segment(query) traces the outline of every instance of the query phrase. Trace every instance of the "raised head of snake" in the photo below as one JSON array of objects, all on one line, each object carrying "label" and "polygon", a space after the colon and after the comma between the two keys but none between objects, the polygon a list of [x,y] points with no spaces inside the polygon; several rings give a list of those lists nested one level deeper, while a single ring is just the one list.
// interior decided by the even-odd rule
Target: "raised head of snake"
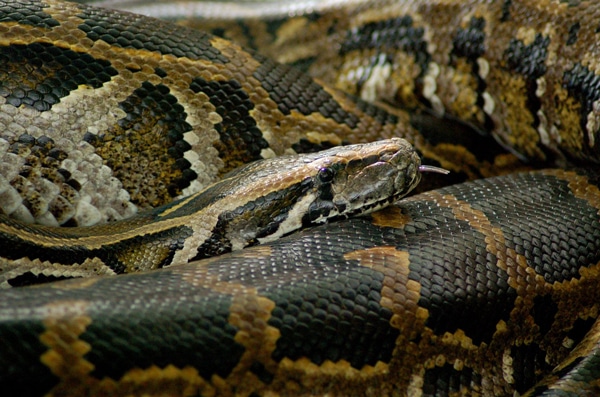
[{"label": "raised head of snake", "polygon": [[92,227],[66,228],[53,228],[21,224],[5,218],[0,225],[0,237],[3,245],[12,249],[1,254],[8,263],[1,267],[13,275],[29,273],[29,278],[35,278],[33,271],[35,263],[47,261],[57,266],[78,265],[72,267],[108,267],[115,273],[120,273],[151,269],[211,256],[257,243],[272,240],[304,226],[324,222],[333,218],[365,213],[375,210],[395,201],[409,192],[420,180],[420,171],[432,169],[420,165],[420,159],[410,144],[400,137],[372,143],[342,146],[311,154],[283,156],[254,162],[228,174],[222,179],[199,193],[126,220]]}]

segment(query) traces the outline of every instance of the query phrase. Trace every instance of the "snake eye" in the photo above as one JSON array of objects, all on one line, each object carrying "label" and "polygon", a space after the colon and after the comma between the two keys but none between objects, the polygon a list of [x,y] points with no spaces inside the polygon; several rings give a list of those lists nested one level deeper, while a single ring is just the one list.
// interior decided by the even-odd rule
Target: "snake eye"
[{"label": "snake eye", "polygon": [[318,176],[319,180],[323,183],[329,183],[333,181],[334,177],[334,171],[330,168],[324,167],[319,170]]}]

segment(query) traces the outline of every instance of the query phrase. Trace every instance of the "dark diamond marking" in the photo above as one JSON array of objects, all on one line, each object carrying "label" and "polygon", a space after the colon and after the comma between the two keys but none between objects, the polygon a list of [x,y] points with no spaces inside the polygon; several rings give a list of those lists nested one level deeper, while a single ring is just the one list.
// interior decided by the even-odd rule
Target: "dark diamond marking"
[{"label": "dark diamond marking", "polygon": [[44,9],[49,7],[38,1],[16,1],[14,2],[2,2],[0,9],[0,23],[5,22],[17,22],[20,24],[44,28],[52,28],[60,25],[61,24],[50,15],[43,11]]},{"label": "dark diamond marking", "polygon": [[82,12],[77,16],[85,21],[78,28],[86,33],[88,38],[94,41],[102,40],[108,44],[124,48],[130,48],[158,52],[164,55],[168,54],[178,57],[187,57],[194,60],[201,59],[223,64],[230,61],[217,49],[211,45],[212,36],[210,34],[151,18],[81,5]]},{"label": "dark diamond marking", "polygon": [[226,164],[226,168],[221,171],[226,172],[241,165],[261,158],[261,151],[268,147],[268,143],[264,138],[254,119],[249,112],[255,107],[248,95],[237,81],[207,81],[197,76],[190,85],[191,90],[196,93],[202,92],[208,96],[210,102],[215,108],[217,113],[222,117],[222,121],[214,126],[220,136],[220,140],[214,144]]},{"label": "dark diamond marking", "polygon": [[259,55],[254,56],[262,63],[254,73],[254,77],[260,81],[263,88],[268,92],[270,97],[277,105],[279,110],[285,115],[289,115],[293,109],[304,115],[318,113],[341,124],[345,124],[354,129],[359,123],[358,117],[345,111],[334,98],[308,76],[290,66],[277,64]]},{"label": "dark diamond marking", "polygon": [[23,105],[41,111],[48,111],[62,98],[67,96],[80,85],[86,85],[93,88],[99,88],[118,73],[107,60],[96,60],[88,54],[76,52],[46,43],[34,43],[29,45],[20,45],[16,44],[5,47],[0,47],[0,95],[6,98],[6,102],[16,107]]},{"label": "dark diamond marking", "polygon": [[531,79],[536,79],[542,76],[546,73],[547,68],[545,64],[548,52],[548,46],[550,42],[550,37],[545,37],[538,33],[535,37],[534,41],[530,44],[526,45],[521,41],[516,39],[512,39],[505,54],[509,67],[513,70]]}]

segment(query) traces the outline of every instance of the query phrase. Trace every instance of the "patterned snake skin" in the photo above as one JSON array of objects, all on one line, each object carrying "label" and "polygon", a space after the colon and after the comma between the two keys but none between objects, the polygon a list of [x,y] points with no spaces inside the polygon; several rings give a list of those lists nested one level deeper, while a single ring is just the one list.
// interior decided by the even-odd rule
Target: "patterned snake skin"
[{"label": "patterned snake skin", "polygon": [[[414,145],[424,163],[452,170],[449,176],[427,174],[420,193],[373,214],[313,227],[262,245],[195,262],[142,273],[79,279],[0,291],[0,388],[16,395],[86,396],[479,396],[592,396],[600,394],[600,288],[600,149],[598,141],[600,126],[600,6],[593,2],[548,0],[460,1],[351,1],[315,6],[303,13],[276,13],[236,21],[184,19],[181,23],[230,37],[251,50],[191,28],[136,15],[55,0],[0,1],[0,210],[12,222],[61,226],[82,226],[128,218],[138,211],[196,193],[243,163],[293,152],[312,152],[339,145],[402,136]],[[0,252],[0,273],[14,260],[30,261],[47,275],[43,281],[65,278],[59,259],[47,261],[42,247],[15,260],[6,242]],[[0,236],[20,236],[21,231],[3,220]],[[30,282],[38,270],[17,275]],[[150,2],[137,11],[153,11]],[[477,180],[429,190],[469,179]]]}]

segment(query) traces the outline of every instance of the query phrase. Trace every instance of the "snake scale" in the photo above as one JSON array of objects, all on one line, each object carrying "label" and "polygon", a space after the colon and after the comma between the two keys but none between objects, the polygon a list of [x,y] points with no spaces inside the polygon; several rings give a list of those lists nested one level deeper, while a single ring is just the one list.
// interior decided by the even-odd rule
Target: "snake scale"
[{"label": "snake scale", "polygon": [[[1,239],[0,272],[11,281],[23,277],[65,278],[61,254],[44,260],[60,243],[43,250],[45,232],[56,226],[77,226],[74,233],[85,233],[83,226],[110,221],[109,225],[125,225],[156,206],[160,217],[174,208],[190,218],[185,205],[241,164],[295,153],[316,152],[341,145],[404,137],[426,163],[453,171],[448,175],[425,174],[418,193],[378,212],[312,227],[243,250],[148,272],[67,280],[0,291],[0,390],[13,395],[94,396],[304,396],[437,396],[480,395],[591,396],[600,394],[600,322],[598,316],[600,269],[600,181],[598,132],[600,128],[599,4],[578,0],[428,1],[342,1],[283,16],[288,12],[216,25],[211,21],[182,21],[239,40],[247,48],[192,28],[124,12],[53,0],[0,1],[0,177]],[[32,249],[17,259],[12,253],[17,239],[27,239]],[[29,271],[5,276],[15,261],[29,262]],[[132,247],[131,264],[150,251]],[[247,194],[218,196],[245,203]],[[115,244],[123,241],[119,234],[101,233]],[[108,265],[101,259],[92,270],[100,274]],[[275,182],[269,193],[277,194],[283,186]],[[86,239],[78,249],[90,255]],[[140,12],[153,11],[150,2]]]}]

